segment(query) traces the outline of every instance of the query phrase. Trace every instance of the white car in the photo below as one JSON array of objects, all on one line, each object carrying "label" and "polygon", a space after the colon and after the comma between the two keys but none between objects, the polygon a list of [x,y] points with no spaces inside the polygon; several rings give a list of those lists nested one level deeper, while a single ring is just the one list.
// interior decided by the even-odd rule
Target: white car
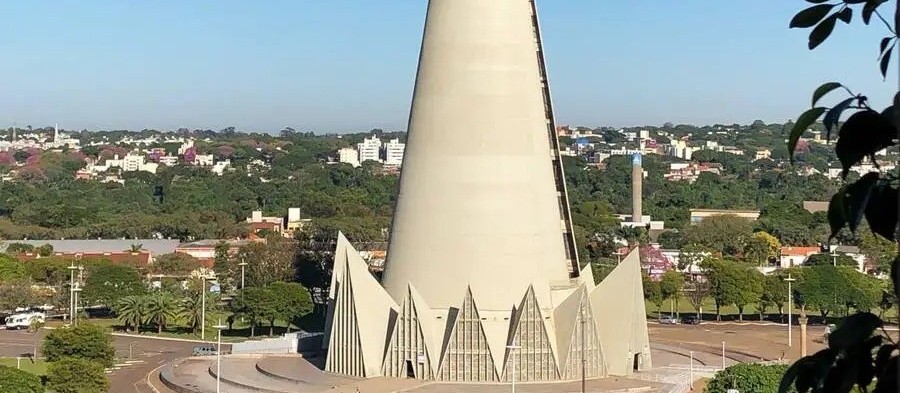
[{"label": "white car", "polygon": [[659,318],[658,323],[663,324],[678,324],[678,319],[672,316],[663,316]]},{"label": "white car", "polygon": [[28,329],[33,321],[37,321],[43,323],[46,317],[44,313],[40,312],[28,312],[24,313],[19,313],[8,316],[5,320],[5,328],[10,330],[19,329]]}]

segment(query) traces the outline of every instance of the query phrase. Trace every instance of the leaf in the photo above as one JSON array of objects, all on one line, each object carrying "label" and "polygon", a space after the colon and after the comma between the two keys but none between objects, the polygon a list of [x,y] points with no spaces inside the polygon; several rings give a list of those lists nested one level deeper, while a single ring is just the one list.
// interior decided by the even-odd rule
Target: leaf
[{"label": "leaf", "polygon": [[888,36],[890,37],[885,37],[880,41],[880,45],[879,56],[883,55],[888,45],[895,37],[892,37]]},{"label": "leaf", "polygon": [[845,24],[849,24],[851,22],[852,18],[852,9],[848,7],[847,7],[838,12],[837,14],[837,18],[844,22]]},{"label": "leaf", "polygon": [[888,66],[890,61],[891,55],[894,46],[890,46],[884,53],[880,61],[880,70],[883,77],[884,78],[886,78],[886,74]]},{"label": "leaf", "polygon": [[887,1],[888,0],[868,0],[861,11],[862,18],[865,24],[869,24],[871,17],[878,6]]},{"label": "leaf", "polygon": [[854,183],[846,187],[844,204],[847,221],[850,227],[851,232],[855,233],[867,207],[874,186],[880,176],[878,172],[869,172],[863,176]]},{"label": "leaf", "polygon": [[828,38],[834,29],[837,18],[837,14],[833,14],[822,21],[812,30],[809,36],[808,49],[813,50]]},{"label": "leaf", "polygon": [[879,350],[875,358],[875,364],[876,372],[879,373],[882,371],[887,364],[890,358],[892,353],[897,349],[897,346],[893,344],[884,344]]},{"label": "leaf", "polygon": [[894,109],[893,105],[886,108],[881,112],[881,116],[887,121],[896,127],[897,126],[893,124],[894,122]]},{"label": "leaf", "polygon": [[894,144],[893,139],[896,134],[896,128],[877,112],[867,109],[856,112],[850,116],[843,124],[839,132],[839,138],[834,148],[843,169],[842,177],[846,177],[849,169],[865,157]]},{"label": "leaf", "polygon": [[836,4],[818,4],[805,9],[796,14],[789,23],[789,28],[808,28],[813,26],[822,20],[835,5]]},{"label": "leaf", "polygon": [[889,184],[881,184],[873,188],[866,207],[865,216],[871,230],[875,233],[889,240],[896,240],[896,236],[898,220],[898,191]]},{"label": "leaf", "polygon": [[815,107],[816,103],[824,96],[830,92],[842,86],[842,84],[837,82],[829,82],[823,84],[817,88],[815,90],[812,96],[812,101],[811,106]]},{"label": "leaf", "polygon": [[[779,384],[778,393],[786,393],[790,391],[791,387],[794,383],[798,376],[802,368],[805,368],[805,365],[809,363],[812,357],[808,356],[799,359],[786,370]],[[803,391],[798,388],[798,391]]]},{"label": "leaf", "polygon": [[857,99],[856,97],[852,97],[842,101],[829,110],[825,115],[823,122],[827,132],[826,136],[827,140],[830,140],[831,131],[837,124],[843,111],[847,109],[847,107]]},{"label": "leaf", "polygon": [[827,214],[827,218],[829,222],[831,233],[829,241],[837,236],[838,232],[847,224],[847,216],[845,202],[846,185],[833,195],[829,203]]},{"label": "leaf", "polygon": [[871,336],[876,329],[883,325],[883,321],[874,314],[866,312],[861,312],[852,315],[844,319],[842,323],[832,332],[828,335],[828,345],[830,349],[847,350],[862,343]]},{"label": "leaf", "polygon": [[802,134],[824,113],[827,108],[823,107],[816,107],[806,111],[802,114],[799,117],[791,130],[789,137],[788,148],[792,162],[797,143]]}]

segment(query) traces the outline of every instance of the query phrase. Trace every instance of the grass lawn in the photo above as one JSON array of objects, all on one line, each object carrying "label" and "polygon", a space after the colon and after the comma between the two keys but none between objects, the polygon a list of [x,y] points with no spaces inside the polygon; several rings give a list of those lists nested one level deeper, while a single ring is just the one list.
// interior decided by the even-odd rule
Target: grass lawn
[{"label": "grass lawn", "polygon": [[[46,375],[47,367],[47,363],[43,360],[36,360],[34,364],[29,358],[22,358],[20,361],[20,369],[29,373],[41,376]],[[17,358],[0,357],[0,365],[16,368],[17,366]]]}]

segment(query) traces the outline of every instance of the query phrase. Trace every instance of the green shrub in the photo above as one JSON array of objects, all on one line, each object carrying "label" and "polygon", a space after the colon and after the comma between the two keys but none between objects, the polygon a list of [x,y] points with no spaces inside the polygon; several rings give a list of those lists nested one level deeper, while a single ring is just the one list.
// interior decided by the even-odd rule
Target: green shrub
[{"label": "green shrub", "polygon": [[111,367],[114,362],[115,350],[112,344],[112,337],[105,327],[88,324],[80,324],[74,327],[66,327],[55,329],[48,333],[44,340],[42,351],[48,361],[53,362],[62,358],[71,357],[95,361],[105,367]]},{"label": "green shrub", "polygon": [[17,369],[12,367],[4,366],[0,365],[0,392],[9,393],[42,393],[45,391],[40,379],[38,376]]},{"label": "green shrub", "polygon": [[97,362],[80,358],[63,358],[49,364],[47,374],[48,388],[57,393],[104,393],[108,391],[109,385],[109,381],[105,374],[103,365]]},{"label": "green shrub", "polygon": [[[705,393],[724,393],[729,389],[733,388],[738,390],[742,393],[777,393],[781,379],[788,367],[787,365],[736,364],[716,373],[713,379],[707,383]],[[792,387],[789,392],[796,392]]]}]

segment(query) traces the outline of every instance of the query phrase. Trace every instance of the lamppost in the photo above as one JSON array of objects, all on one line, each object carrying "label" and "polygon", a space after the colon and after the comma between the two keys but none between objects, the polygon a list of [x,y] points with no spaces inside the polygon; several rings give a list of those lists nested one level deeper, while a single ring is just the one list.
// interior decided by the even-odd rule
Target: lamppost
[{"label": "lamppost", "polygon": [[516,371],[515,350],[521,348],[520,346],[516,345],[514,340],[513,345],[507,345],[506,347],[510,352],[511,360],[512,364],[511,387],[511,393],[515,393]]},{"label": "lamppost", "polygon": [[790,349],[792,346],[792,310],[793,306],[792,299],[792,282],[797,281],[789,275],[785,280],[788,284],[788,345]]},{"label": "lamppost", "polygon": [[216,364],[217,362],[216,383],[216,393],[220,393],[220,387],[221,365],[221,338],[222,330],[226,328],[227,326],[221,324],[221,319],[219,319],[218,324],[214,326],[217,330],[217,348],[216,352],[217,356]]},{"label": "lamppost", "polygon": [[77,325],[77,312],[79,301],[79,294],[82,290],[82,289],[78,283],[75,283],[75,287],[73,288],[74,298],[74,303],[73,314],[72,325],[75,326]]},{"label": "lamppost", "polygon": [[693,381],[694,383],[693,374],[693,351],[689,351],[690,359],[690,372],[689,377],[690,389],[693,390],[694,386]]},{"label": "lamppost", "polygon": [[207,291],[206,286],[206,280],[213,278],[205,275],[200,275],[202,285],[201,292],[201,340],[205,340],[205,324],[206,302]]},{"label": "lamppost", "polygon": [[75,275],[75,271],[79,269],[74,265],[74,259],[68,268],[70,271],[70,288],[69,311],[69,316],[70,324],[74,324],[75,316],[75,281],[74,283]]},{"label": "lamppost", "polygon": [[241,270],[241,283],[240,288],[244,290],[245,282],[245,268],[248,264],[245,262],[243,257],[242,256],[241,261],[238,265],[240,266]]}]

